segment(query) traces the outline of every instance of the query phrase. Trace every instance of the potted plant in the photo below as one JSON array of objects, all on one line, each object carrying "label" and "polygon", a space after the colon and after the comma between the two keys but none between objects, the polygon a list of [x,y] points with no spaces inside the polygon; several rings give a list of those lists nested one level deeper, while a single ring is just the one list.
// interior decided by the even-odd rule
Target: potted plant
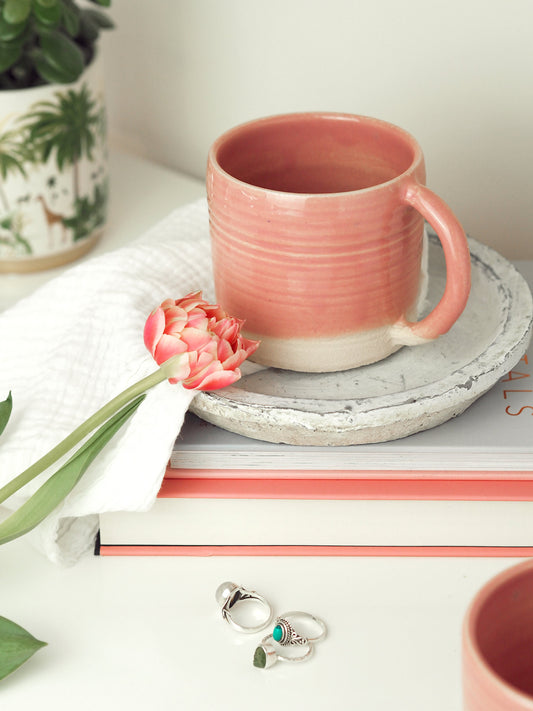
[{"label": "potted plant", "polygon": [[[107,149],[102,59],[96,48],[101,30],[112,28],[113,24],[105,12],[86,3],[82,6],[73,0],[0,0],[0,272],[36,270],[58,265],[76,258],[87,252],[99,238],[105,224],[108,189]],[[112,0],[90,0],[91,4],[108,7]]]}]

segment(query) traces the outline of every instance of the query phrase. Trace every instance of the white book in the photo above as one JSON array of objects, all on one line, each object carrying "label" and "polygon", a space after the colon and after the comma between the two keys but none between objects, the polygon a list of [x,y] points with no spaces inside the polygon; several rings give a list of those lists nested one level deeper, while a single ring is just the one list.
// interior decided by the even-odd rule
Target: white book
[{"label": "white book", "polygon": [[229,476],[229,470],[271,470],[274,477],[276,469],[282,475],[284,470],[305,471],[321,470],[321,476],[337,476],[337,471],[421,471],[522,472],[524,476],[533,475],[533,345],[514,369],[458,417],[431,429],[400,439],[383,443],[332,447],[298,446],[265,442],[229,432],[188,413],[170,458],[170,467],[180,470],[198,470],[197,476],[215,476],[218,470],[222,476]]},{"label": "white book", "polygon": [[119,512],[101,515],[100,537],[102,546],[298,546],[460,547],[504,547],[533,546],[533,501],[432,501],[329,499],[315,500],[291,499],[159,498],[149,512]]}]

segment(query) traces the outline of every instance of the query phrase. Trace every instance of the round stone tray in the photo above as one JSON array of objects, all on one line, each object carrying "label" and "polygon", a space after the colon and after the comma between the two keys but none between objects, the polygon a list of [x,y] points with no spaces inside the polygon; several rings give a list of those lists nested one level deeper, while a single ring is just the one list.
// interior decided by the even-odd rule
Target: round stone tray
[{"label": "round stone tray", "polygon": [[[533,301],[527,282],[511,264],[495,251],[470,238],[472,270],[472,289],[466,309],[449,332],[435,341],[416,347],[406,347],[378,363],[343,372],[315,374],[268,368],[246,361],[242,367],[243,377],[234,385],[218,391],[199,393],[192,402],[191,410],[202,419],[233,432],[260,440],[298,445],[345,445],[381,442],[400,438],[436,426],[461,413],[517,364],[530,341],[533,315]],[[443,292],[445,280],[445,265],[442,250],[435,234],[429,231],[429,289],[425,313],[436,304]]]}]

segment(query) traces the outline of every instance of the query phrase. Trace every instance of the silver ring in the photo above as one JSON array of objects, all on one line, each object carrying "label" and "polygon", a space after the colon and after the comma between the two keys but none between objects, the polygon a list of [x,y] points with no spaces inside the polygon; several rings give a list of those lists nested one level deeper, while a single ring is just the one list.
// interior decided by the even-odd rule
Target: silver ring
[{"label": "silver ring", "polygon": [[273,666],[277,661],[290,662],[302,662],[306,660],[313,654],[314,648],[313,644],[309,641],[303,644],[307,645],[307,650],[304,654],[297,656],[290,656],[281,654],[269,640],[273,640],[272,633],[263,638],[260,645],[255,649],[253,660],[253,665],[258,668],[264,669]]},{"label": "silver ring", "polygon": [[[217,602],[221,607],[222,616],[231,627],[239,632],[248,633],[254,633],[265,629],[271,621],[273,614],[271,606],[265,598],[252,590],[249,590],[232,582],[223,582],[217,589],[215,595]],[[254,611],[259,613],[259,623],[250,625],[244,623],[244,620],[240,621],[236,620],[233,615],[233,608],[242,601],[251,601],[256,604],[257,609]]]},{"label": "silver ring", "polygon": [[[273,639],[282,646],[297,645],[304,645],[311,642],[316,642],[324,638],[327,632],[326,626],[323,620],[309,613],[298,611],[290,611],[280,616],[276,619],[275,626],[272,633]],[[298,622],[302,623],[307,634],[305,635],[301,634],[294,628],[298,626]],[[311,636],[310,632],[315,635]]]}]

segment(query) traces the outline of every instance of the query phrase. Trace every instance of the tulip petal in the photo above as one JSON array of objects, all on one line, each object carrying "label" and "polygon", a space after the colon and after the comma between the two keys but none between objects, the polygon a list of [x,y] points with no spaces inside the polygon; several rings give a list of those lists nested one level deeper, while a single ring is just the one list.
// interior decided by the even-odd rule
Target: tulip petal
[{"label": "tulip petal", "polygon": [[198,384],[194,388],[201,391],[210,390],[214,390],[222,388],[232,384],[241,377],[240,371],[238,369],[234,371],[219,370],[209,374]]},{"label": "tulip petal", "polygon": [[217,356],[218,360],[222,363],[232,356],[233,356],[234,352],[232,347],[228,341],[224,340],[220,340],[217,345]]},{"label": "tulip petal", "polygon": [[224,369],[228,370],[232,370],[238,368],[246,358],[248,356],[244,350],[240,350],[235,353],[231,354],[229,357],[222,361],[222,365]]},{"label": "tulip petal", "polygon": [[244,349],[246,353],[246,357],[252,355],[258,348],[261,342],[260,340],[255,340],[244,338],[246,337],[239,336],[239,348]]},{"label": "tulip petal", "polygon": [[162,364],[170,358],[174,356],[187,351],[187,346],[179,339],[169,335],[163,334],[156,347],[153,356],[158,364]]},{"label": "tulip petal", "polygon": [[164,331],[165,325],[165,318],[163,309],[159,307],[153,311],[148,318],[145,324],[143,337],[145,345],[152,355],[153,357],[156,346]]},{"label": "tulip petal", "polygon": [[197,387],[205,378],[207,376],[214,372],[223,370],[222,366],[220,362],[216,360],[211,360],[204,368],[198,367],[195,368],[191,367],[191,374],[187,379],[187,383],[192,387]]},{"label": "tulip petal", "polygon": [[181,331],[180,338],[187,346],[189,351],[195,350],[199,350],[206,346],[212,342],[212,337],[209,332],[194,328],[186,327]]}]

